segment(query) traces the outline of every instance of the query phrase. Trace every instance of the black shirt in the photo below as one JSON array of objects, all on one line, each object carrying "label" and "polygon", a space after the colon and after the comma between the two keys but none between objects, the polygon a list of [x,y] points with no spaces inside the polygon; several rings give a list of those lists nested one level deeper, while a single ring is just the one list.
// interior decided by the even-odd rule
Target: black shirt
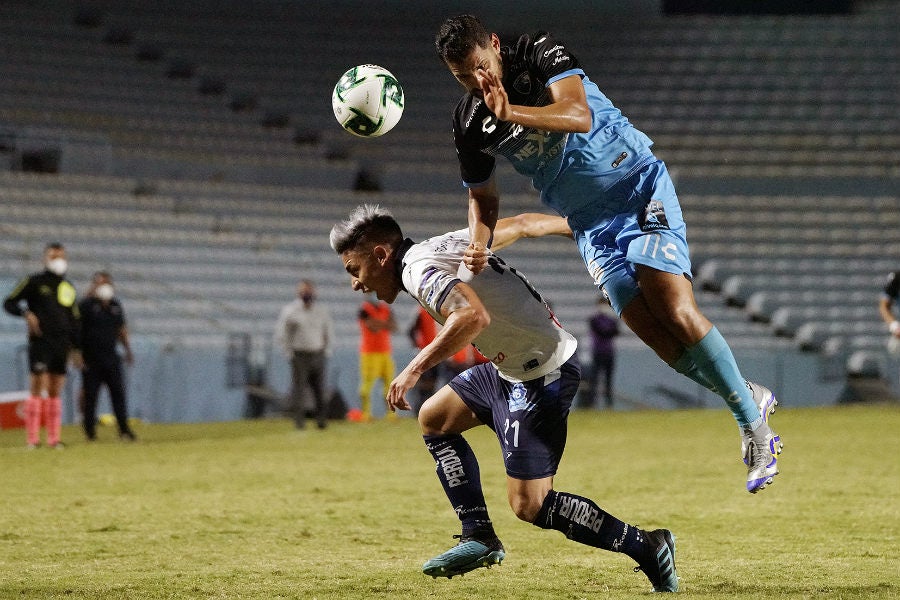
[{"label": "black shirt", "polygon": [[[38,318],[42,336],[46,338],[61,339],[74,347],[79,347],[79,310],[76,301],[76,291],[73,285],[65,278],[45,270],[31,275],[20,281],[4,302],[4,309],[10,314],[16,316],[24,316],[26,310],[32,312]],[[22,301],[26,303],[27,309],[21,306]]]},{"label": "black shirt", "polygon": [[[466,93],[455,108],[453,126],[463,182],[476,185],[487,181],[493,172],[497,155],[506,156],[518,172],[532,176],[555,158],[559,159],[567,134],[556,132],[545,132],[498,120],[479,97]],[[522,35],[513,47],[502,47],[503,83],[511,104],[529,106],[543,106],[552,102],[547,83],[553,77],[580,67],[578,59],[546,32],[538,32],[532,36]]]},{"label": "black shirt", "polygon": [[104,305],[102,301],[94,297],[90,297],[81,301],[80,306],[82,330],[81,337],[83,359],[88,365],[118,360],[116,349],[122,327],[126,324],[123,308],[120,303],[114,298]]}]

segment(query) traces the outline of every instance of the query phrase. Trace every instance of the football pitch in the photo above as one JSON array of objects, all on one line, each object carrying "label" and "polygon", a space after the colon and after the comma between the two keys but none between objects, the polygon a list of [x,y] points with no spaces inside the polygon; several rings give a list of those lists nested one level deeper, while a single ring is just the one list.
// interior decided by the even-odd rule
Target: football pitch
[{"label": "football pitch", "polygon": [[[624,599],[646,596],[651,586],[629,558],[576,544],[557,532],[541,530],[516,519],[508,508],[499,445],[487,427],[466,435],[480,459],[483,485],[495,525],[508,553],[502,565],[446,580],[423,576],[422,562],[450,547],[460,527],[434,475],[434,464],[411,418],[365,424],[339,422],[324,430],[295,431],[286,419],[187,425],[138,424],[139,444],[119,444],[111,427],[100,429],[100,441],[88,446],[75,426],[64,428],[65,450],[25,450],[22,430],[0,432],[0,598],[163,598]],[[620,412],[574,412],[570,418],[569,443],[554,487],[591,498],[614,515],[645,528],[669,527],[677,537],[677,563],[682,597],[709,599],[900,599],[900,407],[869,405],[810,409],[779,408],[772,422],[786,444],[775,483],[754,497],[745,491],[737,430],[728,411]]]}]

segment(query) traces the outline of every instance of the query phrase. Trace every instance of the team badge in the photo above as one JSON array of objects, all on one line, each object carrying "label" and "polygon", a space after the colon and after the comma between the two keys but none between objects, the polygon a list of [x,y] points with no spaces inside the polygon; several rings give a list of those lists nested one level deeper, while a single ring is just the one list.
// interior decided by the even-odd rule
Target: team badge
[{"label": "team badge", "polygon": [[531,92],[532,82],[529,74],[526,70],[516,78],[513,83],[513,89],[520,94],[527,95]]},{"label": "team badge", "polygon": [[523,383],[519,382],[513,385],[508,398],[509,409],[510,413],[529,409],[530,408],[527,391]]},{"label": "team badge", "polygon": [[663,203],[657,200],[651,200],[647,205],[641,215],[639,215],[639,224],[642,231],[650,231],[667,230],[669,227]]}]

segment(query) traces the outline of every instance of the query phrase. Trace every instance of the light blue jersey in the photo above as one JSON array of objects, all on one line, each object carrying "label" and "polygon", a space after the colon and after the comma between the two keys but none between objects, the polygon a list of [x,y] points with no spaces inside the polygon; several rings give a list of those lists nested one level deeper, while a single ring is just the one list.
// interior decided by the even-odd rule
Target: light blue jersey
[{"label": "light blue jersey", "polygon": [[652,154],[652,140],[631,123],[586,75],[577,59],[562,43],[545,32],[521,36],[513,48],[502,48],[503,82],[511,104],[542,107],[551,101],[547,87],[564,78],[580,77],[592,115],[592,127],[588,133],[546,132],[498,120],[478,97],[466,93],[454,112],[454,134],[464,186],[475,188],[487,183],[493,175],[497,155],[507,158],[518,173],[530,177],[544,204],[568,219],[584,260],[596,284],[602,288],[619,314],[637,292],[634,263],[644,264],[666,272],[690,275],[691,269],[680,206],[665,166]]}]

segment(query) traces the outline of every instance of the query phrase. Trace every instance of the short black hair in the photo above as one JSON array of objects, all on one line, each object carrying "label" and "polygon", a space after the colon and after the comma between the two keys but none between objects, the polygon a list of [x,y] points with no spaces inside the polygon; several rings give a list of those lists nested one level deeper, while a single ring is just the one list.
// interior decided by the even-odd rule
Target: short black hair
[{"label": "short black hair", "polygon": [[435,39],[435,46],[438,54],[445,63],[457,63],[469,56],[476,47],[486,48],[490,42],[490,33],[476,17],[470,14],[466,14],[446,19],[440,27]]}]

